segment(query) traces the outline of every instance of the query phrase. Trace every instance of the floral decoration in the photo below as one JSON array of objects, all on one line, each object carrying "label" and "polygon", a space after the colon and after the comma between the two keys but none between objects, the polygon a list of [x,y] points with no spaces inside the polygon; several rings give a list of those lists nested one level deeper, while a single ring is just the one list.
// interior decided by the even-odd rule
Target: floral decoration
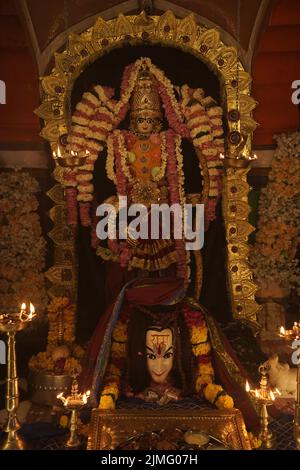
[{"label": "floral decoration", "polygon": [[[187,303],[183,304],[183,312],[186,323],[189,329],[193,353],[196,364],[196,369],[195,386],[196,392],[203,396],[211,403],[220,409],[233,408],[234,404],[232,397],[227,394],[220,385],[214,384],[214,370],[212,365],[211,346],[209,339],[209,334],[205,319],[204,314]],[[104,409],[114,409],[121,390],[122,384],[123,371],[125,370],[126,356],[128,313],[130,312],[125,311],[113,330],[110,360],[105,375],[105,382],[100,397],[99,408]]]},{"label": "floral decoration", "polygon": [[300,132],[276,135],[274,138],[277,143],[277,148],[274,153],[268,185],[262,189],[259,204],[259,219],[255,243],[251,253],[250,260],[256,279],[261,287],[264,288],[275,283],[282,289],[294,289],[299,291],[300,285],[300,274],[299,263],[296,256],[299,245],[300,221]]},{"label": "floral decoration", "polygon": [[227,394],[220,385],[214,384],[214,379],[215,373],[212,365],[211,346],[209,338],[209,334],[204,315],[200,310],[194,310],[196,309],[187,303],[184,306],[183,311],[186,323],[189,329],[193,353],[196,363],[196,373],[195,384],[196,392],[205,397],[208,401],[216,406],[220,409],[233,408],[234,404],[232,397]]},{"label": "floral decoration", "polygon": [[[93,192],[92,175],[95,161],[99,152],[107,145],[108,152],[106,169],[108,177],[116,183],[119,195],[125,195],[125,177],[130,178],[130,173],[126,165],[126,160],[128,156],[125,145],[126,131],[116,131],[111,134],[125,117],[129,109],[129,102],[137,80],[139,71],[142,67],[147,66],[156,80],[165,113],[166,119],[170,127],[178,136],[192,139],[194,145],[200,152],[199,162],[202,173],[209,178],[209,185],[207,197],[204,202],[206,206],[206,230],[215,216],[215,206],[221,191],[222,167],[219,154],[224,151],[224,144],[222,122],[222,110],[211,97],[205,97],[202,89],[193,90],[186,85],[180,89],[181,98],[179,102],[176,98],[173,85],[163,72],[154,65],[149,58],[142,58],[125,68],[122,79],[120,101],[113,99],[114,90],[109,88],[98,85],[90,92],[84,93],[82,100],[77,106],[73,118],[73,126],[68,138],[68,149],[79,152],[88,152],[85,165],[79,168],[76,175],[77,193],[77,199],[80,204],[80,220],[83,225],[91,225],[90,211]],[[158,173],[154,176],[155,180],[159,180],[165,171],[168,152],[165,152],[165,142],[162,134],[161,154],[162,158],[162,164]],[[119,167],[114,161],[113,156],[120,155],[120,163]],[[74,193],[72,199],[71,208],[74,203]],[[74,217],[70,216],[70,220],[74,221]]]},{"label": "floral decoration", "polygon": [[3,308],[19,308],[21,303],[31,301],[34,305],[40,317],[45,309],[47,302],[47,298],[43,271],[45,266],[46,243],[43,237],[38,212],[38,201],[36,195],[39,191],[39,184],[27,171],[20,170],[16,171],[3,171],[0,176],[0,290],[1,304]]},{"label": "floral decoration", "polygon": [[81,361],[84,356],[85,352],[83,348],[75,343],[75,305],[66,297],[57,297],[52,300],[48,306],[48,338],[46,351],[41,352],[31,358],[29,362],[29,368],[35,371],[58,375],[63,374],[70,375],[75,368],[80,375],[81,369]]}]

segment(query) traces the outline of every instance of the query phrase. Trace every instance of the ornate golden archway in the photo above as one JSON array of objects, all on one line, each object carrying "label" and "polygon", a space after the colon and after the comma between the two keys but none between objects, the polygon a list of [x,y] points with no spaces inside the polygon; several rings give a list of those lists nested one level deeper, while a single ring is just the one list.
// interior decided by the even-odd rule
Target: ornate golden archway
[{"label": "ornate golden archway", "polygon": [[[248,202],[249,187],[247,179],[252,133],[257,126],[251,115],[256,103],[250,95],[251,76],[244,70],[234,47],[228,47],[221,41],[219,32],[215,29],[208,29],[201,25],[197,25],[192,14],[180,21],[169,11],[161,16],[147,17],[143,12],[138,16],[122,16],[107,22],[99,17],[94,26],[79,35],[70,35],[66,49],[61,53],[55,54],[55,65],[50,75],[41,79],[42,88],[44,93],[43,102],[36,112],[46,123],[40,134],[50,143],[52,150],[56,149],[59,139],[68,133],[70,120],[70,102],[73,85],[78,77],[88,65],[113,49],[126,45],[153,44],[178,48],[195,56],[206,64],[219,78],[223,107],[228,129],[227,142],[228,148],[225,160],[225,170],[223,196],[223,214],[225,220],[228,258],[227,263],[228,281],[234,317],[251,323],[255,322],[259,306],[255,301],[256,288],[248,264],[248,236],[254,230],[247,220],[250,210]],[[46,274],[51,284],[48,292],[51,297],[66,292],[75,299],[77,278],[75,248],[75,230],[67,225],[66,209],[62,183],[62,169],[56,166],[54,176],[58,183],[47,193],[55,204],[49,213],[55,227],[48,233],[55,246],[55,255],[54,264]],[[244,158],[237,159],[242,145]]]}]

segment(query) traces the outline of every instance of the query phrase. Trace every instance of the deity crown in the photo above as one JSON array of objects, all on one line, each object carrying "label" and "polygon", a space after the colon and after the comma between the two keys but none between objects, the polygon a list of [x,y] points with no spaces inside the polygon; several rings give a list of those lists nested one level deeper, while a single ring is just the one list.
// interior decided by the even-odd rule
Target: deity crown
[{"label": "deity crown", "polygon": [[138,74],[136,83],[132,94],[131,103],[131,116],[134,118],[141,117],[162,118],[161,103],[157,83],[152,73],[151,73],[145,64],[144,67],[140,70]]}]

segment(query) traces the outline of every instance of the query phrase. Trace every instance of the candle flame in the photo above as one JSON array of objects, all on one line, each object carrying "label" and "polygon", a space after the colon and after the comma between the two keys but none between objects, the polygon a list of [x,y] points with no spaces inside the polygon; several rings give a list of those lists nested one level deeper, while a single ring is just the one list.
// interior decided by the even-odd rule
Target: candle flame
[{"label": "candle flame", "polygon": [[245,388],[246,392],[250,392],[250,386],[248,380],[246,382]]},{"label": "candle flame", "polygon": [[23,302],[21,306],[21,310],[24,311],[22,310],[26,310],[26,303]]}]

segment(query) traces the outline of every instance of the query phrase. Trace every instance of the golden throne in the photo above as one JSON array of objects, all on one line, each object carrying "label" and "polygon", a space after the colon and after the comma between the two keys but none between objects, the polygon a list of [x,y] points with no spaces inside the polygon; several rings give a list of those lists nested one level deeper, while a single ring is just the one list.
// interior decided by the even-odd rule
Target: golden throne
[{"label": "golden throne", "polygon": [[[118,48],[143,46],[144,44],[178,49],[204,63],[218,79],[226,129],[227,149],[224,158],[224,173],[222,197],[222,212],[225,225],[226,239],[226,263],[227,279],[232,316],[257,328],[257,315],[259,307],[255,300],[256,289],[248,263],[248,237],[253,229],[247,220],[250,210],[248,202],[249,187],[247,179],[251,157],[251,140],[256,124],[252,117],[252,111],[257,104],[250,95],[251,78],[245,70],[234,47],[228,46],[221,41],[219,31],[196,24],[193,14],[179,21],[171,11],[159,16],[147,17],[143,12],[138,16],[123,16],[107,21],[99,17],[94,26],[78,35],[71,35],[64,51],[55,55],[55,65],[50,74],[40,80],[44,94],[43,102],[36,112],[45,122],[41,134],[50,144],[52,152],[57,152],[58,143],[64,149],[70,128],[72,112],[72,93],[75,85],[89,65]],[[67,212],[63,182],[64,169],[56,158],[53,174],[55,183],[48,193],[54,204],[49,214],[54,226],[48,234],[53,243],[54,262],[46,274],[49,284],[48,292],[51,299],[65,294],[76,302],[78,280],[77,229],[67,224]],[[242,419],[237,410],[230,412],[215,412],[215,419],[210,412],[192,413],[194,429],[198,421],[210,423],[228,419],[228,429],[221,424],[217,434],[228,442],[234,448],[249,448],[249,444],[243,431]],[[127,418],[117,412],[107,413],[95,409],[92,419],[93,430],[90,442],[92,449],[105,446],[98,434],[99,426],[109,427]],[[152,418],[145,418],[149,427],[153,426]],[[137,424],[140,418],[138,413],[136,419]],[[235,437],[227,437],[233,433]],[[175,418],[169,415],[171,421]]]}]

